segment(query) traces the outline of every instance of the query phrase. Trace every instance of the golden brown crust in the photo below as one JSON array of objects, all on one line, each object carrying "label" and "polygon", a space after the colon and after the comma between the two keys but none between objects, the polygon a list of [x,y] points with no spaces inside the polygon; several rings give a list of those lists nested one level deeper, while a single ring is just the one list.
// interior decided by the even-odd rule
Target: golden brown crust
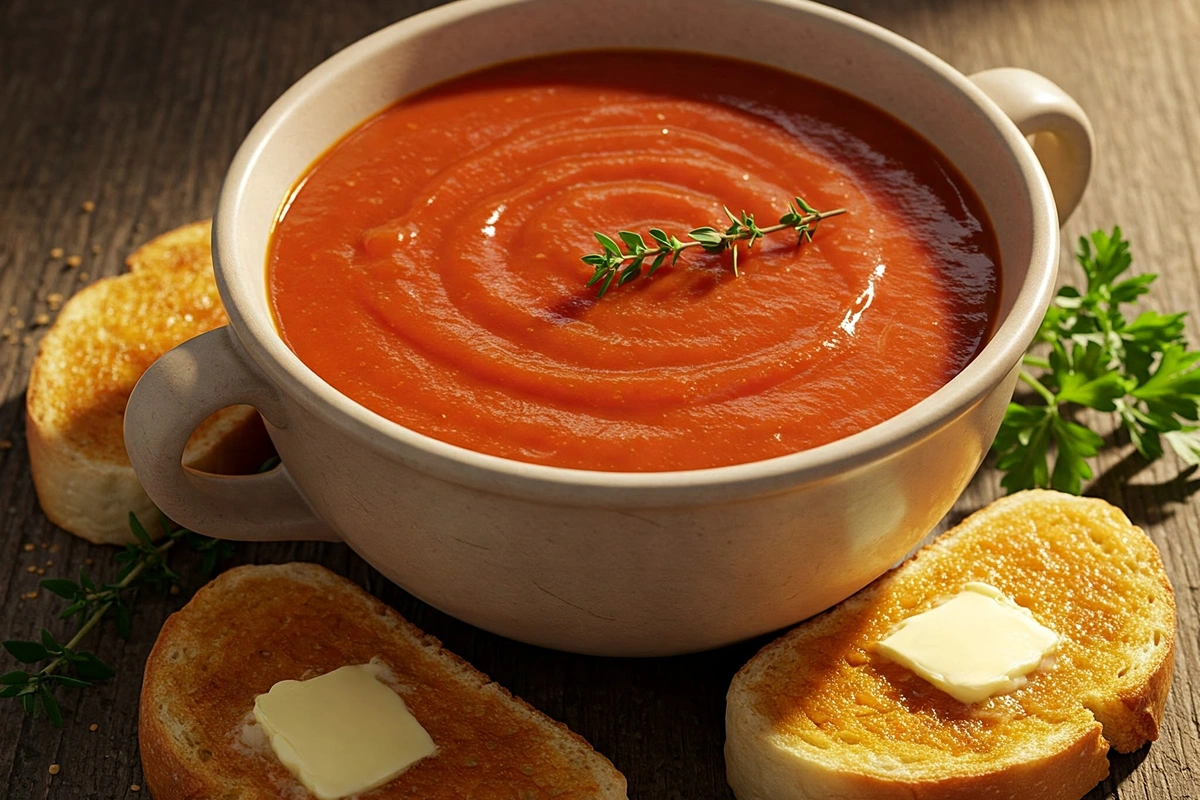
[{"label": "golden brown crust", "polygon": [[[148,792],[156,800],[216,800],[221,797],[230,800],[242,800],[242,795],[226,792],[205,780],[202,773],[193,773],[189,768],[185,752],[174,746],[172,737],[156,715],[156,711],[143,688],[139,708],[138,743]],[[156,776],[152,781],[148,776],[152,773]],[[197,757],[187,753],[187,757]]]},{"label": "golden brown crust", "polygon": [[522,791],[571,799],[625,798],[625,779],[581,738],[508,693],[353,584],[313,564],[234,568],[203,588],[186,607],[167,621],[147,662],[140,707],[139,734],[145,777],[156,800],[178,800],[216,797],[243,800],[308,796],[262,745],[254,745],[253,728],[243,728],[255,697],[280,680],[310,677],[344,665],[380,658],[395,674],[402,697],[439,747],[437,754],[419,762],[393,781],[361,796],[365,800],[399,798],[520,797]]},{"label": "golden brown crust", "polygon": [[[65,304],[54,324],[43,339],[32,368],[26,402],[26,427],[35,488],[44,511],[57,525],[98,544],[133,541],[126,522],[129,511],[152,523],[158,514],[135,478],[124,449],[123,424],[126,402],[139,377],[165,351],[187,339],[228,322],[215,287],[208,242],[209,222],[188,225],[150,241],[128,259],[136,272],[99,281],[82,289]],[[228,473],[251,472],[270,454],[270,445],[258,415],[246,406],[221,410],[201,424],[188,442],[184,463],[204,471]]]},{"label": "golden brown crust", "polygon": [[201,269],[212,269],[211,248],[211,219],[206,219],[184,225],[151,239],[128,256],[125,263],[130,272],[149,270],[163,271]]},{"label": "golden brown crust", "polygon": [[[1077,799],[1107,773],[1107,748],[1134,749],[1156,737],[1172,669],[1175,603],[1156,547],[1120,511],[1101,501],[1045,492],[1026,492],[993,503],[843,604],[805,623],[766,647],[737,674],[730,689],[727,710],[727,759],[731,782],[741,800],[856,796],[946,799],[950,797]],[[927,608],[971,579],[994,584],[1064,636],[1055,670],[1033,674],[1025,687],[978,704],[961,704],[873,651],[872,645],[902,618]]]},{"label": "golden brown crust", "polygon": [[[1085,705],[1103,725],[1105,738],[1114,749],[1122,753],[1134,752],[1148,742],[1157,740],[1173,673],[1175,642],[1173,624],[1165,633],[1164,641],[1156,645],[1156,657],[1138,665],[1127,675],[1130,679],[1118,688],[1114,695],[1106,697],[1102,692],[1085,698]],[[1162,602],[1169,603],[1171,619],[1176,615],[1173,592],[1164,574],[1161,579],[1164,589]]]},{"label": "golden brown crust", "polygon": [[[1096,727],[1066,747],[1045,757],[1011,765],[1004,772],[1000,781],[994,773],[950,775],[940,779],[909,782],[885,779],[878,776],[847,773],[831,774],[815,770],[809,773],[792,773],[795,782],[821,788],[819,792],[809,795],[829,800],[844,798],[879,800],[1045,800],[1077,800],[1108,775],[1107,750]],[[789,794],[764,794],[748,796],[774,800]]]}]

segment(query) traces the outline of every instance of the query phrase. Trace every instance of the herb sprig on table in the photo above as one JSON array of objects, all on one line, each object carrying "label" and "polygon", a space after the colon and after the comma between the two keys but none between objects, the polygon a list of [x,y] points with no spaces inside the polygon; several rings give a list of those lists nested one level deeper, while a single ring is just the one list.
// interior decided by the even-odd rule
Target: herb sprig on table
[{"label": "herb sprig on table", "polygon": [[208,574],[214,571],[218,561],[232,553],[232,543],[208,538],[182,528],[175,528],[163,519],[163,537],[157,545],[134,514],[128,518],[137,542],[128,544],[115,558],[123,565],[112,582],[98,584],[81,568],[77,581],[56,578],[40,581],[44,589],[69,601],[69,605],[59,614],[62,619],[78,618],[81,626],[66,643],[60,643],[45,627],[41,630],[40,641],[8,640],[3,642],[4,649],[20,663],[41,666],[34,671],[16,670],[0,676],[0,697],[15,697],[26,711],[36,718],[42,711],[57,727],[63,724],[62,714],[54,692],[57,687],[84,688],[114,675],[113,670],[90,652],[79,649],[85,638],[109,616],[113,619],[117,634],[127,641],[133,628],[127,598],[129,593],[143,586],[165,592],[180,583],[180,577],[167,563],[166,554],[180,542],[203,554],[203,572]]},{"label": "herb sprig on table", "polygon": [[794,197],[778,224],[759,228],[753,215],[743,210],[738,217],[725,206],[724,210],[731,223],[724,231],[711,227],[702,227],[691,230],[686,236],[692,240],[685,242],[657,228],[650,228],[648,232],[655,245],[650,247],[639,233],[626,230],[619,231],[617,236],[625,246],[625,250],[611,237],[599,232],[593,233],[603,252],[583,256],[581,260],[595,270],[587,284],[588,288],[598,284],[598,296],[602,298],[616,279],[618,287],[639,277],[646,260],[651,262],[644,274],[648,277],[654,274],[669,257],[673,266],[684,250],[698,246],[711,254],[731,249],[733,274],[738,277],[738,242],[744,241],[749,250],[758,239],[783,230],[793,230],[797,235],[797,245],[811,240],[820,222],[824,219],[846,213],[844,207],[824,212],[817,210],[800,197]]},{"label": "herb sprig on table", "polygon": [[1124,277],[1133,260],[1119,227],[1110,232],[1098,231],[1080,239],[1076,258],[1086,277],[1085,289],[1068,286],[1060,289],[1044,319],[1030,353],[1024,357],[1020,380],[1035,393],[1032,403],[1011,402],[992,449],[999,455],[995,466],[1004,473],[1001,485],[1009,492],[1042,486],[1079,494],[1083,483],[1094,475],[1088,459],[1096,455],[1105,443],[1100,435],[1073,418],[1081,407],[1114,414],[1138,452],[1150,462],[1164,455],[1164,440],[1187,465],[1200,464],[1200,432],[1197,425],[1200,391],[1200,351],[1189,351],[1184,335],[1184,313],[1165,314],[1143,310],[1130,322],[1121,309],[1148,292],[1155,274]]}]

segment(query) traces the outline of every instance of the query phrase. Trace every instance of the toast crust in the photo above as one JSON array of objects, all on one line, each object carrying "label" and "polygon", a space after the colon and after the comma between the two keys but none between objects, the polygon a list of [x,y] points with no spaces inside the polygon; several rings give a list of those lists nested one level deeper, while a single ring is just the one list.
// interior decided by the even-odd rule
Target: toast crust
[{"label": "toast crust", "polygon": [[627,797],[624,777],[580,737],[513,696],[352,583],[314,564],[235,567],[201,589],[186,607],[168,619],[147,661],[140,706],[139,739],[145,779],[155,800],[306,798],[308,794],[255,736],[251,713],[254,698],[280,680],[308,678],[342,666],[380,659],[396,676],[395,688],[438,746],[437,754],[419,761],[391,782],[358,796],[365,800],[401,798],[511,798],[552,796],[566,800],[607,800]]},{"label": "toast crust", "polygon": [[212,225],[211,218],[186,224],[156,237],[145,243],[127,257],[125,263],[130,272],[190,270],[206,267],[212,269],[211,249]]},{"label": "toast crust", "polygon": [[[210,227],[208,221],[191,224],[150,241],[129,257],[130,274],[93,282],[69,299],[42,341],[31,371],[26,403],[26,430],[34,482],[41,506],[53,523],[97,544],[132,542],[127,513],[133,512],[153,531],[158,513],[136,479],[124,449],[123,420],[128,397],[141,374],[167,349],[228,321],[217,294],[208,243]],[[253,471],[270,453],[269,441],[257,413],[242,405],[217,412],[196,430],[185,449],[184,464],[202,471],[230,474]]]},{"label": "toast crust", "polygon": [[[769,644],[735,676],[728,695],[726,756],[729,781],[740,800],[802,798],[919,798],[923,800],[1014,799],[1077,800],[1106,775],[1108,746],[1126,752],[1157,738],[1173,664],[1175,612],[1173,595],[1156,547],[1118,509],[1098,500],[1035,490],[1011,496],[986,507],[850,599]],[[871,648],[899,620],[928,608],[972,579],[991,583],[1031,611],[1041,623],[1065,636],[1053,670],[1032,674],[1026,687],[978,704],[961,704]]]}]

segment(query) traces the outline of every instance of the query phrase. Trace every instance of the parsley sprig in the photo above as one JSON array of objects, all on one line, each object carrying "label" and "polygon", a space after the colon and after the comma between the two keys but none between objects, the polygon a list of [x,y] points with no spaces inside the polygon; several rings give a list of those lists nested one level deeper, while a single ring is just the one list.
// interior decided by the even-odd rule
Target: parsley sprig
[{"label": "parsley sprig", "polygon": [[1097,454],[1105,442],[1099,434],[1072,418],[1079,407],[1113,413],[1138,452],[1150,462],[1164,455],[1163,439],[1186,464],[1200,464],[1200,435],[1197,424],[1200,395],[1200,351],[1189,351],[1184,335],[1184,313],[1166,314],[1144,310],[1129,322],[1121,309],[1148,292],[1155,274],[1124,277],[1133,260],[1119,227],[1110,232],[1098,231],[1080,239],[1076,259],[1086,276],[1086,289],[1065,286],[1057,294],[1042,323],[1030,354],[1025,355],[1020,380],[1032,389],[1040,403],[1010,403],[993,447],[998,457],[996,467],[1005,474],[1000,483],[1009,492],[1045,486],[1076,494],[1094,474],[1088,460]]},{"label": "parsley sprig", "polygon": [[614,281],[620,286],[640,276],[645,262],[650,261],[645,277],[653,275],[669,257],[673,266],[684,249],[699,247],[710,253],[718,253],[728,249],[732,254],[732,269],[735,277],[739,275],[737,242],[745,240],[747,249],[752,248],[755,241],[778,231],[791,230],[797,234],[797,245],[811,241],[820,222],[824,219],[846,213],[844,207],[821,213],[797,195],[788,205],[788,209],[780,218],[778,224],[765,227],[758,226],[753,215],[743,210],[739,216],[724,206],[724,211],[731,224],[723,231],[709,226],[693,229],[687,235],[692,241],[684,242],[658,228],[650,228],[648,232],[655,246],[648,246],[642,236],[635,231],[621,230],[617,236],[625,246],[626,251],[611,237],[599,232],[593,233],[603,252],[583,256],[581,260],[595,270],[586,286],[598,285],[598,297],[603,297]]},{"label": "parsley sprig", "polygon": [[79,618],[82,624],[66,643],[61,643],[44,627],[40,633],[40,641],[8,640],[3,642],[4,649],[20,663],[34,665],[46,662],[37,671],[15,670],[0,676],[0,697],[15,697],[27,713],[36,717],[43,712],[58,727],[64,723],[54,691],[57,687],[84,688],[113,676],[115,672],[92,653],[79,649],[85,638],[107,617],[112,616],[118,636],[127,641],[132,631],[132,621],[127,599],[129,593],[143,586],[164,592],[180,583],[180,576],[169,567],[166,558],[168,551],[181,542],[202,554],[204,573],[212,573],[220,559],[232,553],[232,543],[208,538],[182,528],[175,528],[163,519],[163,540],[156,545],[136,516],[131,513],[128,520],[137,542],[128,544],[115,558],[123,565],[112,582],[98,584],[81,568],[77,580],[54,578],[41,581],[42,588],[69,601],[60,615],[61,619]]}]

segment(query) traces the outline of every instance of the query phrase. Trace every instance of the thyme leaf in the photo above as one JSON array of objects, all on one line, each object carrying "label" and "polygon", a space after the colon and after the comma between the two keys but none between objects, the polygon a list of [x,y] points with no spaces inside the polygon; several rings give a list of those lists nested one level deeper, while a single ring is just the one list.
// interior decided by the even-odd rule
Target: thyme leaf
[{"label": "thyme leaf", "polygon": [[180,576],[169,567],[166,556],[180,542],[203,554],[206,575],[215,568],[219,559],[232,553],[231,543],[205,537],[188,530],[174,527],[163,518],[163,539],[156,545],[136,516],[130,513],[129,523],[136,540],[116,555],[116,560],[122,565],[113,582],[97,583],[81,568],[77,580],[50,578],[40,582],[44,589],[69,602],[60,614],[61,619],[79,618],[81,623],[72,637],[63,644],[47,629],[42,629],[38,640],[7,640],[1,644],[11,657],[21,664],[44,664],[35,671],[20,669],[0,675],[0,697],[16,698],[26,712],[37,718],[43,712],[55,726],[63,726],[63,716],[54,692],[57,687],[85,688],[114,676],[114,671],[91,652],[79,649],[86,638],[106,618],[111,616],[118,636],[127,640],[132,632],[132,619],[127,601],[128,594],[143,586],[165,592],[180,583]]},{"label": "thyme leaf", "polygon": [[[598,296],[603,298],[615,280],[619,287],[641,276],[649,277],[655,273],[669,257],[673,266],[684,250],[698,246],[710,254],[731,250],[733,274],[738,277],[738,242],[745,242],[747,249],[751,249],[757,240],[779,231],[790,230],[797,234],[797,245],[811,241],[820,222],[824,219],[846,213],[844,208],[823,212],[817,210],[797,195],[790,203],[777,224],[765,227],[758,226],[753,215],[743,210],[739,216],[725,207],[724,211],[731,224],[723,230],[709,226],[696,228],[688,232],[686,242],[653,227],[648,232],[654,244],[650,247],[639,233],[627,230],[619,231],[617,237],[625,249],[612,237],[600,232],[593,234],[601,248],[601,252],[583,256],[581,260],[595,271],[586,286],[598,286]],[[651,264],[643,272],[647,259]]]}]

